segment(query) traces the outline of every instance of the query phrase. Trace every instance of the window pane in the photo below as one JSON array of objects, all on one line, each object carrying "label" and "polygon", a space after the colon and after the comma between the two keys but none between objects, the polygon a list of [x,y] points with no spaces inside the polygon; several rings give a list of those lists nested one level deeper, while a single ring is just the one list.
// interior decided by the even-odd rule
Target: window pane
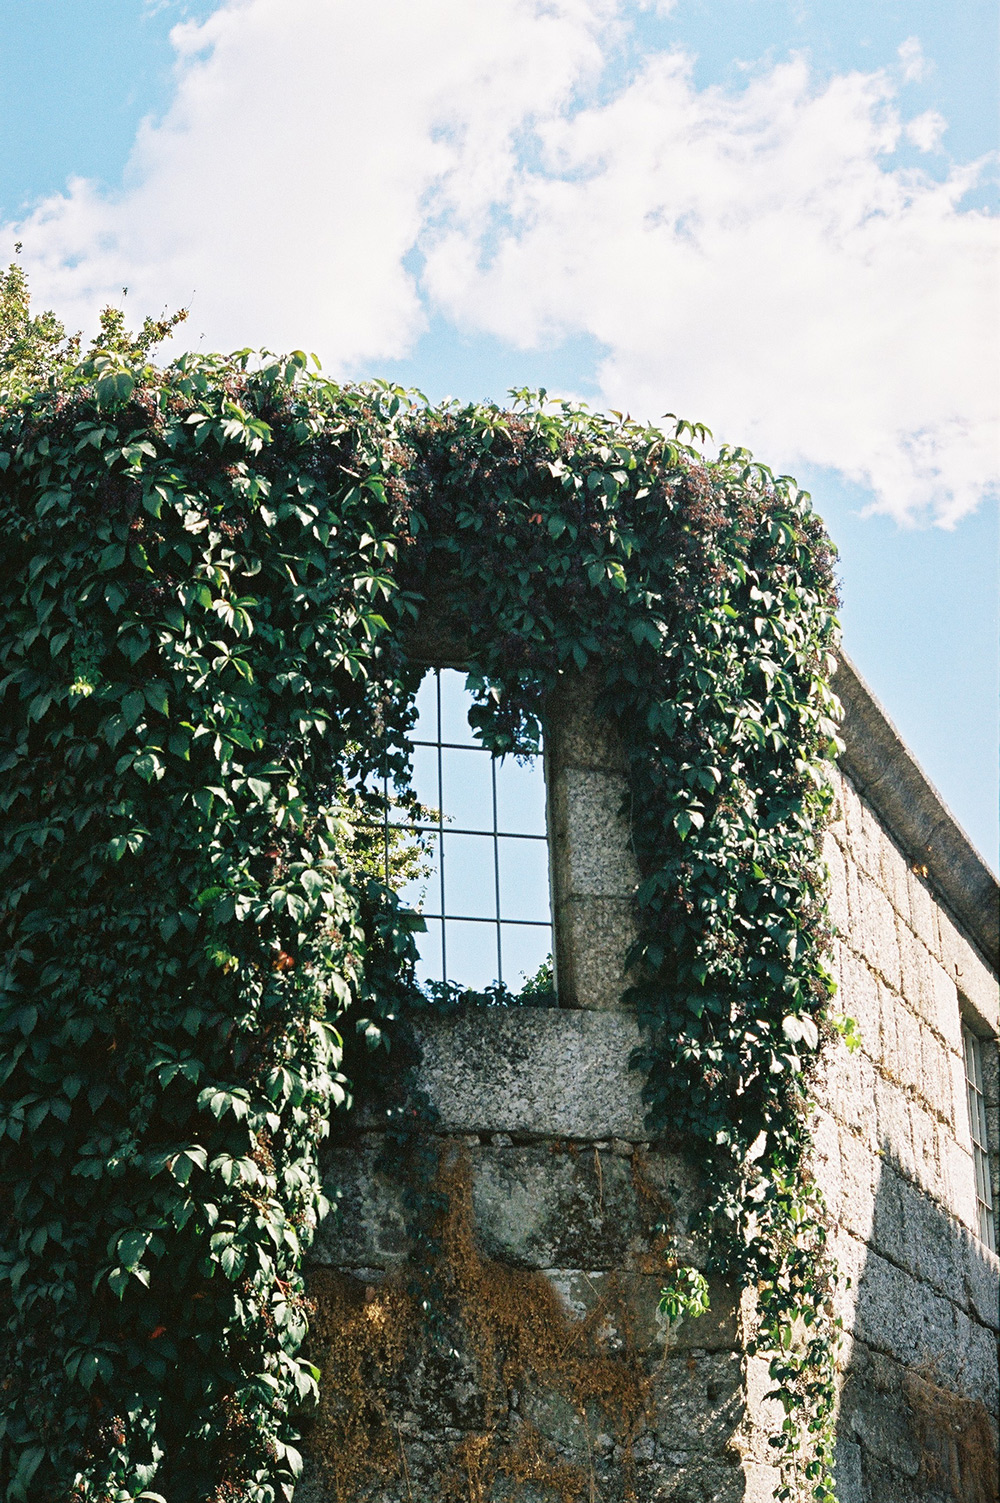
[{"label": "window pane", "polygon": [[448,823],[458,829],[493,831],[492,759],[488,752],[469,749],[458,750],[446,748],[441,751],[442,770],[443,807]]},{"label": "window pane", "polygon": [[512,833],[546,835],[545,783],[541,756],[520,765],[512,756],[496,762],[498,825],[499,830]]},{"label": "window pane", "polygon": [[496,981],[498,969],[497,926],[493,923],[452,921],[447,924],[447,964],[449,980],[476,990],[482,990]]},{"label": "window pane", "polygon": [[978,1150],[974,1155],[974,1160],[977,1200],[981,1202],[984,1209],[989,1205],[990,1189],[988,1174],[988,1166],[985,1154]]},{"label": "window pane", "polygon": [[446,668],[440,672],[441,711],[441,738],[442,742],[468,746],[477,745],[468,722],[468,713],[473,704],[472,696],[465,689],[466,674]]},{"label": "window pane", "polygon": [[440,799],[438,779],[438,753],[435,747],[414,746],[413,750],[412,771],[412,787],[419,801],[426,809],[437,811],[440,806]]},{"label": "window pane", "polygon": [[440,982],[443,978],[442,961],[442,925],[440,920],[427,919],[427,933],[418,933],[415,938],[419,955],[416,972],[418,982],[436,981]]},{"label": "window pane", "polygon": [[552,947],[552,936],[550,928],[503,923],[501,927],[502,961],[504,982],[512,992],[517,993],[522,989],[525,980],[533,976],[545,960],[550,956]]},{"label": "window pane", "polygon": [[408,852],[414,851],[412,858],[408,858],[408,866],[411,860],[417,865],[417,873],[397,887],[400,902],[406,907],[433,914],[440,914],[440,878],[438,858],[438,839],[434,836],[422,836],[422,848],[415,849],[413,836],[407,836],[404,849]]},{"label": "window pane", "polygon": [[[391,844],[401,902],[424,913],[428,932],[417,936],[419,981],[443,979],[480,990],[500,980],[516,992],[550,955],[552,946],[543,764],[540,756],[521,763],[512,757],[495,762],[473,737],[467,718],[474,699],[465,689],[465,674],[452,669],[427,672],[416,697],[417,717],[412,735],[413,745],[412,790],[426,812],[419,823],[443,826],[423,833],[421,849]],[[389,818],[400,826],[410,823],[394,813]]]},{"label": "window pane", "polygon": [[437,681],[437,676],[432,670],[424,676],[415,699],[417,718],[415,725],[410,734],[412,740],[435,742],[438,738]]},{"label": "window pane", "polygon": [[500,894],[500,916],[506,920],[550,921],[550,905],[547,843],[541,840],[507,838],[499,837]]},{"label": "window pane", "polygon": [[494,856],[492,836],[460,835],[446,832],[444,836],[444,883],[446,914],[469,918],[496,918],[496,909]]}]

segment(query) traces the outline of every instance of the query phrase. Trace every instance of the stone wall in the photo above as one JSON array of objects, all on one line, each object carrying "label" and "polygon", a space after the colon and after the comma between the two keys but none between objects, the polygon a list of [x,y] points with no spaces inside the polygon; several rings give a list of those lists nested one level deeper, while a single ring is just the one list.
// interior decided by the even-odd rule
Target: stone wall
[{"label": "stone wall", "polygon": [[839,787],[840,816],[828,835],[840,1005],[859,1025],[863,1048],[851,1056],[841,1044],[826,1053],[816,1134],[818,1175],[838,1225],[835,1255],[854,1283],[845,1304],[845,1380],[839,1428],[838,1474],[842,1503],[868,1503],[868,1499],[990,1499],[996,1496],[995,1426],[998,1404],[998,1259],[980,1242],[961,1033],[963,1019],[994,1046],[983,1049],[993,1154],[994,1204],[1000,1204],[997,1157],[997,980],[935,893],[925,865],[908,859],[846,775]]},{"label": "stone wall", "polygon": [[[343,1490],[339,1496],[388,1500],[487,1499],[742,1499],[744,1492],[738,1438],[743,1410],[742,1367],[731,1301],[717,1289],[714,1313],[677,1333],[666,1352],[657,1312],[665,1240],[656,1223],[677,1225],[683,1258],[700,1256],[684,1232],[697,1204],[689,1169],[679,1160],[650,1150],[636,1076],[626,1065],[638,1038],[634,1021],[622,1012],[524,1008],[483,1010],[424,1027],[421,1082],[442,1115],[435,1149],[450,1207],[442,1232],[449,1275],[436,1297],[448,1317],[422,1353],[419,1328],[395,1371],[368,1371],[369,1430],[379,1435],[382,1476],[371,1492]],[[372,1306],[407,1289],[402,1259],[409,1247],[408,1214],[397,1178],[378,1171],[385,1134],[364,1129],[330,1153],[330,1180],[347,1186],[342,1227],[328,1225],[313,1256],[346,1274]],[[314,1455],[326,1455],[326,1480],[311,1496],[337,1498],[337,1468],[346,1438],[335,1407],[314,1437]]]},{"label": "stone wall", "polygon": [[[440,1115],[432,1137],[387,1144],[384,1120],[361,1116],[331,1144],[326,1170],[341,1211],[324,1226],[313,1255],[314,1355],[324,1370],[323,1410],[310,1429],[303,1503],[429,1503],[449,1499],[472,1503],[666,1503],[764,1503],[776,1485],[766,1440],[780,1418],[769,1412],[765,1366],[742,1353],[740,1313],[726,1289],[714,1288],[712,1312],[666,1333],[656,1311],[666,1251],[698,1264],[705,1252],[689,1234],[699,1199],[690,1167],[650,1142],[629,1057],[638,1037],[633,1018],[620,1007],[634,883],[620,753],[588,712],[586,684],[578,684],[553,711],[547,748],[559,1008],[482,1009],[423,1025],[419,1084]],[[840,1007],[857,1019],[864,1044],[854,1055],[838,1044],[823,1061],[815,1166],[837,1220],[836,1255],[853,1282],[842,1298],[846,1330],[838,1458],[839,1503],[991,1503],[995,1499],[998,1259],[979,1242],[961,1046],[962,1016],[986,1039],[997,1037],[997,976],[983,958],[989,884],[933,806],[914,850],[912,761],[897,747],[878,765],[878,788],[865,776],[884,721],[863,691],[848,724],[837,820],[828,834]],[[985,1049],[993,1147],[997,1142],[996,1046]],[[440,1273],[415,1277],[427,1236],[436,1240]],[[961,893],[980,882],[965,914]]]}]

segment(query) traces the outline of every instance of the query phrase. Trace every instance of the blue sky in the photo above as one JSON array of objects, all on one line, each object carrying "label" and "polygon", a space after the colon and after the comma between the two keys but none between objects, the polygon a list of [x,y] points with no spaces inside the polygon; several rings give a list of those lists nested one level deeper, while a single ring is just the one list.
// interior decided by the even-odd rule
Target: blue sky
[{"label": "blue sky", "polygon": [[719,439],[741,442],[809,488],[842,554],[844,644],[963,825],[995,866],[997,841],[996,21],[993,3],[893,0],[879,5],[778,0],[548,0],[231,0],[224,4],[101,0],[7,0],[0,13],[0,257],[20,238],[37,297],[82,327],[126,284],[133,316],[189,302],[191,344],[313,348],[334,375],[386,374],[438,396],[502,398],[508,385],[539,385],[653,418],[668,408],[707,422]]}]

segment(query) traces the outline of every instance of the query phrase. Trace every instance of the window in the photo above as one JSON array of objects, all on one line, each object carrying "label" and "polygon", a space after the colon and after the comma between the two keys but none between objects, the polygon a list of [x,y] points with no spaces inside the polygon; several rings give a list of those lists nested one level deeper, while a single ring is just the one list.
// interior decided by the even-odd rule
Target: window
[{"label": "window", "polygon": [[962,1028],[964,1050],[966,1082],[973,1151],[980,1239],[992,1250],[996,1251],[996,1234],[989,1160],[986,1109],[983,1081],[982,1055],[980,1039],[967,1027]]},{"label": "window", "polygon": [[552,954],[552,926],[542,757],[496,759],[474,739],[467,717],[474,700],[464,687],[464,674],[446,668],[426,674],[417,697],[418,718],[412,734],[414,791],[428,818],[424,822],[396,821],[420,831],[426,854],[423,874],[407,882],[399,892],[402,902],[423,912],[428,931],[418,936],[420,981],[449,981],[478,991],[498,981],[517,993]]}]

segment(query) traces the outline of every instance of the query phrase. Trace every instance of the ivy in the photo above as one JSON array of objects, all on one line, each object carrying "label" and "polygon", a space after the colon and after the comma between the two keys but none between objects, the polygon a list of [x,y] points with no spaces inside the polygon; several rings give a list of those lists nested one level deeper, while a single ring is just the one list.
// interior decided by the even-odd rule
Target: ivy
[{"label": "ivy", "polygon": [[[0,397],[0,518],[7,549],[0,636],[2,879],[0,1177],[10,1210],[0,1234],[0,1302],[5,1402],[0,1425],[0,1489],[7,1500],[289,1499],[300,1469],[295,1423],[319,1376],[298,1355],[307,1326],[302,1257],[325,1210],[317,1153],[330,1118],[394,1067],[389,1045],[415,1007],[454,1005],[452,996],[422,996],[414,981],[416,915],[401,909],[374,855],[389,776],[394,799],[410,804],[407,737],[421,671],[406,649],[421,616],[467,645],[475,730],[496,753],[536,748],[548,698],[564,675],[593,671],[600,713],[618,724],[629,752],[630,817],[640,866],[640,937],[631,956],[650,1121],[701,1165],[716,1263],[758,1292],[758,1336],[788,1420],[777,1442],[786,1496],[829,1500],[835,1340],[824,1208],[807,1172],[809,1072],[831,1023],[818,838],[827,815],[836,705],[827,683],[835,628],[830,546],[803,492],[735,449],[708,463],[678,435],[516,391],[512,408],[438,406],[381,383],[344,388],[306,371],[306,358],[193,357],[156,369],[144,344],[120,339]],[[679,1270],[666,1301],[702,1300],[703,1284]]]}]

